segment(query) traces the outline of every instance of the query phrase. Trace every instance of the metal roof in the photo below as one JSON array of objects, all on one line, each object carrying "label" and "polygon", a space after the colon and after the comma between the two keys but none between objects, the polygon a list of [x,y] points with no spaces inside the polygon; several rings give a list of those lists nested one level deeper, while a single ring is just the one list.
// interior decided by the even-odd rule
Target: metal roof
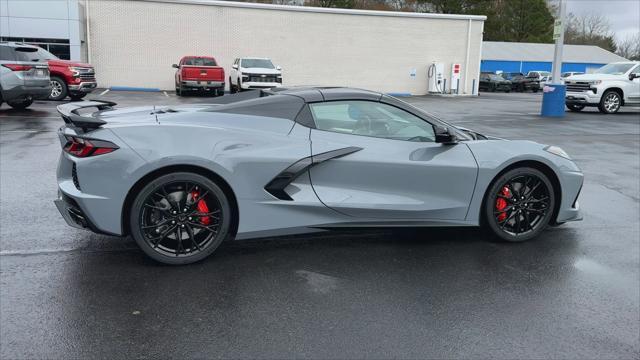
[{"label": "metal roof", "polygon": [[436,13],[421,13],[411,12],[389,11],[366,10],[333,8],[316,7],[285,5],[280,5],[260,3],[251,3],[230,1],[214,0],[141,0],[141,1],[165,3],[184,4],[214,6],[244,8],[270,10],[275,10],[301,12],[338,14],[359,15],[397,17],[425,18],[449,19],[486,21],[486,16],[482,15],[434,14]]},{"label": "metal roof", "polygon": [[[523,61],[529,61],[552,62],[554,54],[554,44],[532,43],[500,42],[484,41],[482,47],[482,60]],[[563,62],[588,63],[603,64],[628,60],[609,51],[603,49],[597,46],[587,45],[564,45],[563,54]]]}]

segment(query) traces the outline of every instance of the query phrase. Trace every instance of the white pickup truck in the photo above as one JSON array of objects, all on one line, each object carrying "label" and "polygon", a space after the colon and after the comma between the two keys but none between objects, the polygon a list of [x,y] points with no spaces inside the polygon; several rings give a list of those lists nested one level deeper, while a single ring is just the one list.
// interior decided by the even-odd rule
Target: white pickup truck
[{"label": "white pickup truck", "polygon": [[640,62],[621,62],[611,63],[602,67],[591,74],[575,75],[564,79],[566,90],[565,104],[569,110],[579,112],[587,106],[597,106],[602,113],[615,113],[619,110],[621,106],[629,105],[634,106],[640,106]]}]

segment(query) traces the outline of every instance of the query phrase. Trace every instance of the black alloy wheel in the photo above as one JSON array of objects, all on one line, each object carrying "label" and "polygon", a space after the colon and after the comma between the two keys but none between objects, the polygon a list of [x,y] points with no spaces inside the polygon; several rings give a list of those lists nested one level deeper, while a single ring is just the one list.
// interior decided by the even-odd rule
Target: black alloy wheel
[{"label": "black alloy wheel", "polygon": [[153,259],[166,264],[177,265],[196,262],[212,254],[227,236],[231,222],[230,204],[224,192],[216,183],[201,175],[190,173],[174,173],[162,176],[148,184],[142,189],[134,201],[130,216],[131,233],[142,250]]},{"label": "black alloy wheel", "polygon": [[517,242],[528,240],[538,235],[550,222],[554,210],[555,198],[552,185],[547,176],[534,168],[517,168],[506,173],[496,180],[490,189],[485,201],[485,208],[486,220],[493,233],[502,240]]}]

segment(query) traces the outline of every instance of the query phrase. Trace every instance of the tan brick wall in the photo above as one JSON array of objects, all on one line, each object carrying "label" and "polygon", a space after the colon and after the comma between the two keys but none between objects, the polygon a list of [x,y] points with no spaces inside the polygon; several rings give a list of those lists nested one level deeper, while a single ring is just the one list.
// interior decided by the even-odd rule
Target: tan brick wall
[{"label": "tan brick wall", "polygon": [[[448,78],[452,62],[465,63],[469,19],[451,19],[378,16],[306,12],[140,1],[99,1],[91,0],[89,6],[90,59],[96,67],[100,87],[119,86],[156,87],[170,90],[174,88],[174,70],[170,67],[184,55],[214,55],[227,73],[235,57],[249,56],[270,57],[275,64],[282,66],[285,85],[328,85],[351,86],[386,92],[406,92],[414,94],[425,94],[427,89],[427,66],[433,61],[443,61]],[[472,26],[467,89],[471,92],[471,79],[477,79],[482,35],[482,21],[474,20]],[[416,77],[409,76],[412,69],[417,69]]]}]

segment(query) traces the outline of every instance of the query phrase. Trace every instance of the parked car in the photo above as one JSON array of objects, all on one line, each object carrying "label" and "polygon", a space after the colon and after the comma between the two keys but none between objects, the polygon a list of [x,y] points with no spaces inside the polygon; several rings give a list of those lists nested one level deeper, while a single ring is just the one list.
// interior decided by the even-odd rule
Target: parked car
[{"label": "parked car", "polygon": [[38,48],[38,50],[34,55],[34,60],[43,61],[48,62],[51,82],[51,89],[49,99],[59,101],[69,97],[73,100],[80,100],[93,91],[97,86],[94,67],[92,65],[80,62],[60,59],[43,48]]},{"label": "parked car", "polygon": [[548,75],[550,76],[543,76],[541,80],[540,81],[540,87],[543,88],[547,85],[552,83],[553,79],[552,76]]},{"label": "parked car", "polygon": [[484,90],[493,92],[498,91],[510,92],[512,86],[511,82],[505,79],[499,75],[492,73],[481,73],[480,77],[479,86],[479,90]]},{"label": "parked car", "polygon": [[219,96],[224,94],[225,82],[225,73],[223,68],[219,66],[214,57],[206,56],[184,56],[178,64],[171,65],[177,69],[175,76],[175,88],[177,96],[183,96],[189,91],[201,91],[208,92],[215,96]]},{"label": "parked car", "polygon": [[[583,173],[562,149],[529,141],[499,139],[445,123],[401,100],[376,92],[346,88],[297,88],[255,91],[251,94],[230,95],[226,104],[160,107],[156,106],[116,109],[114,103],[99,101],[70,103],[57,107],[66,123],[58,132],[63,150],[57,168],[58,199],[54,202],[69,226],[120,236],[130,235],[147,255],[157,261],[175,265],[192,263],[210,256],[223,241],[350,227],[485,226],[498,240],[520,242],[536,237],[549,225],[582,219],[577,199],[583,182]],[[186,143],[167,139],[186,139]]]},{"label": "parked car", "polygon": [[233,63],[231,72],[229,77],[230,91],[233,93],[248,89],[258,89],[280,87],[282,84],[282,74],[280,66],[275,66],[269,58],[236,58]]},{"label": "parked car", "polygon": [[10,106],[16,109],[24,109],[28,107],[32,104],[34,99],[46,99],[50,92],[50,84],[49,69],[47,63],[42,61],[37,61],[35,55],[40,48],[20,43],[6,42],[0,43],[0,106],[4,101]]},{"label": "parked car", "polygon": [[580,111],[588,106],[597,106],[600,112],[605,113],[615,113],[619,111],[620,107],[628,105],[635,106],[640,105],[640,62],[637,61],[633,62],[621,62],[611,63],[602,67],[591,74],[575,75],[565,80],[566,90],[566,95],[565,102],[568,109],[572,111]]},{"label": "parked car", "polygon": [[530,71],[526,74],[528,78],[537,79],[538,81],[542,81],[544,77],[550,77],[553,75],[548,71]]},{"label": "parked car", "polygon": [[534,78],[529,78],[523,75],[516,75],[510,79],[513,92],[514,91],[523,92],[527,91],[538,92],[540,89],[540,82]]},{"label": "parked car", "polygon": [[519,72],[503,72],[499,74],[497,74],[501,76],[506,80],[510,80],[510,81],[514,78],[519,76],[523,76],[524,78],[524,74]]},{"label": "parked car", "polygon": [[565,80],[564,79],[574,75],[581,75],[585,73],[583,72],[565,72],[561,74],[561,79]]}]

